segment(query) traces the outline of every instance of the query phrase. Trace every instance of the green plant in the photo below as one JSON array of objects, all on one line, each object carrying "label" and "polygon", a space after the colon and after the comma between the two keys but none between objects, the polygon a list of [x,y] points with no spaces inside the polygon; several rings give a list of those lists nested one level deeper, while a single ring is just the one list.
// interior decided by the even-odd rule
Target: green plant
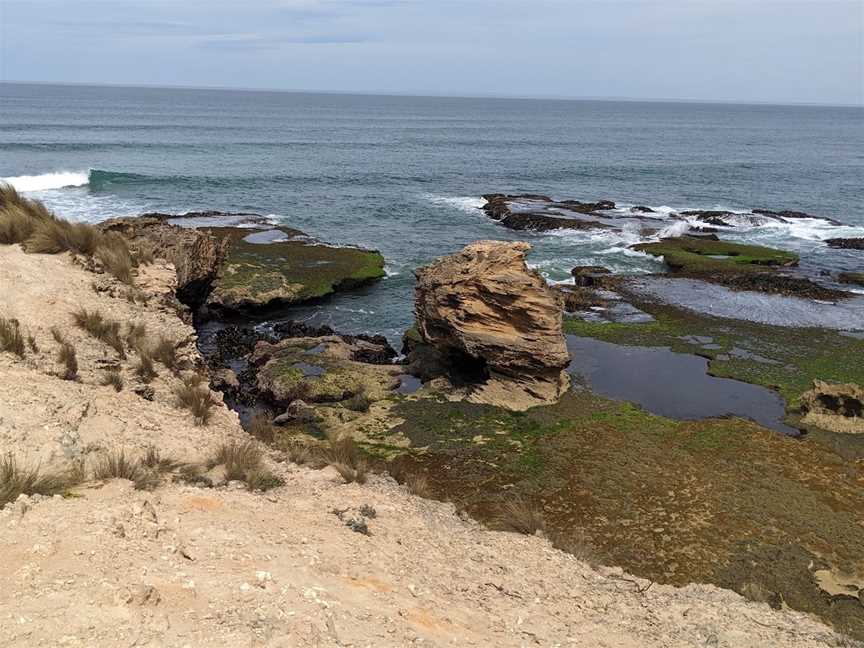
[{"label": "green plant", "polygon": [[99,458],[93,470],[93,477],[98,480],[125,479],[133,482],[136,489],[141,490],[150,490],[159,485],[159,475],[154,471],[147,469],[140,460],[135,460],[127,456],[123,449],[108,452]]},{"label": "green plant", "polygon": [[232,441],[220,445],[206,463],[207,467],[211,469],[216,466],[224,466],[226,481],[244,481],[250,490],[268,490],[282,485],[284,481],[269,471],[264,467],[263,454],[257,444],[251,441]]}]

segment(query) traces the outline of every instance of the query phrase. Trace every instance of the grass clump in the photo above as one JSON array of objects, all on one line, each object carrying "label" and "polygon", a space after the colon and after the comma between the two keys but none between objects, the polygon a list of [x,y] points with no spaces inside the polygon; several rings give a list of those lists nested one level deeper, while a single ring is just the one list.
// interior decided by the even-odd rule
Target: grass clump
[{"label": "grass clump", "polygon": [[360,390],[346,401],[345,402],[345,406],[350,410],[357,412],[368,412],[372,401],[364,390]]},{"label": "grass clump", "polygon": [[141,490],[151,490],[159,485],[160,477],[156,471],[148,469],[141,460],[131,459],[122,449],[109,452],[99,458],[93,470],[93,477],[98,480],[125,479],[133,482],[136,489]]},{"label": "grass clump", "polygon": [[161,363],[171,371],[176,372],[179,368],[180,363],[175,343],[166,337],[161,337],[154,347],[150,350],[150,354],[153,358]]},{"label": "grass clump", "polygon": [[346,483],[366,483],[368,476],[368,465],[351,435],[342,434],[329,440],[329,446],[324,455],[329,465],[337,470]]},{"label": "grass clump", "polygon": [[422,474],[412,474],[405,480],[404,484],[409,492],[415,496],[427,499],[432,499],[434,495],[430,482],[427,476]]},{"label": "grass clump", "polygon": [[79,368],[75,347],[70,343],[63,341],[58,352],[58,361],[63,366],[63,370],[60,376],[65,380],[72,381],[76,381],[79,376],[78,372]]},{"label": "grass clump", "polygon": [[25,467],[10,453],[0,457],[0,509],[6,504],[14,501],[22,494],[30,496],[36,494],[48,496],[65,492],[70,488],[83,480],[80,471],[73,469],[52,473],[43,473],[38,466],[34,467]]},{"label": "grass clump", "polygon": [[121,373],[117,369],[113,370],[109,370],[104,374],[101,382],[102,386],[112,386],[117,393],[121,392],[124,388],[124,382]]},{"label": "grass clump", "polygon": [[226,481],[243,481],[250,490],[266,491],[284,485],[284,480],[270,472],[264,465],[263,454],[257,444],[251,441],[232,441],[219,446],[206,464],[209,470],[219,465],[224,467]]},{"label": "grass clump", "polygon": [[[125,239],[117,233],[103,233],[93,226],[85,223],[72,223],[53,214],[41,202],[23,197],[13,186],[0,182],[0,244],[21,244],[28,253],[55,254],[68,251],[99,260],[106,271],[122,282],[132,284],[133,258]],[[139,251],[139,260],[146,262],[149,253]]]},{"label": "grass clump", "polygon": [[539,506],[518,496],[507,502],[502,506],[497,519],[498,524],[503,530],[529,535],[545,532],[545,523],[542,510]]},{"label": "grass clump", "polygon": [[82,307],[73,313],[73,318],[77,326],[86,332],[92,337],[101,341],[116,351],[121,358],[125,359],[126,356],[123,339],[120,333],[121,327],[120,323],[106,318],[98,311],[88,311]]},{"label": "grass clump", "polygon": [[212,417],[212,408],[217,404],[211,394],[205,378],[196,374],[183,380],[182,384],[175,392],[178,407],[189,410],[193,417],[196,425],[206,425]]},{"label": "grass clump", "polygon": [[139,352],[145,347],[147,336],[147,332],[146,325],[140,322],[136,323],[129,322],[126,327],[125,342],[128,347]]},{"label": "grass clump", "polygon": [[14,319],[8,319],[0,317],[0,351],[9,352],[23,358],[26,352],[25,341],[20,329],[20,325],[18,321]]}]

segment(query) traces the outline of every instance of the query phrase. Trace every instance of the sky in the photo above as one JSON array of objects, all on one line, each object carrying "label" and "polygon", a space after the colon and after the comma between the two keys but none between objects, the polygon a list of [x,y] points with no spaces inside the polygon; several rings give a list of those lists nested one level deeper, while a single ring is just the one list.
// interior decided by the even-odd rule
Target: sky
[{"label": "sky", "polygon": [[790,103],[864,104],[864,0],[0,0],[0,81],[14,81],[251,88],[423,94],[656,99]]}]

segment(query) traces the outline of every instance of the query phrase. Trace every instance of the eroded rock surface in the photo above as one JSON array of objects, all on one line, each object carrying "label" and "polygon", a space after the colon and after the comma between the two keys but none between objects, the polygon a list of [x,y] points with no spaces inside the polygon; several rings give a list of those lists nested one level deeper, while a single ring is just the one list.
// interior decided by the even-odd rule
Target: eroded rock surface
[{"label": "eroded rock surface", "polygon": [[417,271],[415,309],[419,339],[439,353],[451,378],[462,379],[470,385],[468,400],[499,405],[512,409],[525,409],[534,405],[556,401],[568,387],[569,380],[564,370],[570,360],[562,330],[562,305],[559,297],[548,286],[540,274],[527,268],[525,257],[530,244],[482,241],[465,247],[461,252],[441,259]]},{"label": "eroded rock surface", "polygon": [[856,384],[844,384],[830,383],[815,379],[813,389],[803,394],[801,398],[802,409],[805,413],[803,421],[829,431],[858,434],[864,433],[864,388]]}]

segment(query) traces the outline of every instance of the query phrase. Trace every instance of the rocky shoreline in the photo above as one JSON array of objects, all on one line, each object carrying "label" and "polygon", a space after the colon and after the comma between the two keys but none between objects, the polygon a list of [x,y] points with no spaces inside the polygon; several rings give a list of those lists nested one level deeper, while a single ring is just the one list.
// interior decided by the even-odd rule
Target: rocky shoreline
[{"label": "rocky shoreline", "polygon": [[[0,512],[0,544],[12,556],[2,595],[40,623],[0,631],[7,646],[50,642],[56,627],[39,595],[49,587],[56,602],[93,594],[76,541],[44,540],[51,549],[24,556],[25,537],[61,525],[70,539],[87,537],[86,516],[95,516],[98,553],[115,556],[99,567],[108,592],[87,604],[86,624],[71,632],[80,645],[112,645],[109,619],[122,618],[121,636],[133,637],[151,612],[164,614],[173,641],[220,643],[256,637],[265,645],[305,645],[345,639],[395,647],[414,640],[553,645],[581,635],[616,645],[689,645],[713,635],[716,645],[845,645],[803,612],[858,640],[864,638],[864,565],[861,418],[863,341],[827,328],[791,329],[706,315],[646,297],[631,281],[599,267],[574,269],[574,285],[554,289],[526,265],[527,244],[480,241],[417,271],[416,327],[406,333],[401,356],[379,335],[350,335],[288,321],[268,325],[266,313],[381,278],[384,260],[374,251],[328,246],[254,215],[207,212],[106,221],[99,231],[122,237],[142,260],[125,284],[80,253],[53,255],[26,253],[16,244],[0,245],[0,278],[13,289],[0,298],[0,314],[33,338],[37,352],[0,352],[0,447],[52,467],[80,459],[89,465],[118,444],[137,456],[153,447],[176,460],[152,491],[92,479],[47,502],[23,495]],[[786,400],[784,423],[807,433],[796,441],[740,417],[673,420],[596,394],[571,369],[567,335],[625,345],[663,346],[708,359],[708,373],[772,389]],[[856,298],[813,279],[785,274],[798,258],[781,251],[684,236],[660,241],[645,252],[663,254],[670,272],[656,280],[694,281],[787,300]],[[145,383],[143,347],[124,341],[116,350],[74,325],[74,311],[90,308],[172,339],[175,352]],[[594,217],[614,203],[555,202],[544,196],[520,196],[534,211],[512,211],[512,196],[487,196],[487,214],[514,229],[556,226],[558,217],[535,210],[576,213],[575,227],[610,227]],[[202,473],[189,472],[206,446],[247,441],[251,433],[263,447],[271,481],[226,479],[219,461]],[[213,418],[202,427],[174,403],[176,392],[205,370],[211,387]],[[55,336],[78,348],[79,376],[71,381],[56,377]],[[162,550],[171,557],[139,583],[120,582],[120,564],[144,565]],[[42,572],[73,579],[63,588],[35,579],[24,588],[12,577],[38,563]],[[451,568],[469,589],[499,577],[493,592],[464,598],[453,590]],[[530,638],[509,615],[526,614],[526,596],[536,601]],[[571,602],[573,594],[606,610],[601,627],[593,612]],[[240,621],[227,627],[206,616],[206,605]],[[227,558],[233,546],[255,547],[252,561]],[[120,375],[127,388],[117,392],[102,380],[107,371]],[[347,437],[358,447],[338,460],[328,460]],[[753,210],[761,218],[804,218],[808,215]],[[519,530],[537,538],[487,531],[464,514],[494,529]],[[295,620],[278,620],[277,609],[299,609]],[[470,552],[486,552],[479,567],[465,564]],[[457,618],[445,611],[458,599],[467,612]],[[718,227],[725,216],[701,214],[697,219]],[[30,274],[51,277],[39,286],[25,280]],[[332,555],[351,555],[345,564],[332,563]],[[650,208],[634,209],[633,218],[650,215]],[[624,594],[614,583],[634,583]]]}]

